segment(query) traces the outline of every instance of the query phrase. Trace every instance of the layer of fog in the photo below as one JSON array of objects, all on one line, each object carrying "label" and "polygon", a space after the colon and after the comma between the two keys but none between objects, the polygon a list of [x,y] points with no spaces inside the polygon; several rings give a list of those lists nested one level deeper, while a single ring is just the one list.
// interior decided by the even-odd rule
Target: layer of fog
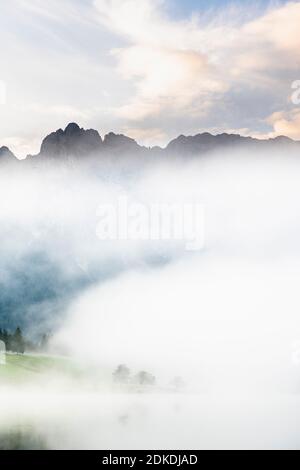
[{"label": "layer of fog", "polygon": [[[124,362],[135,368],[147,367],[160,377],[162,382],[175,374],[183,376],[192,385],[215,391],[242,387],[248,391],[258,388],[262,392],[267,385],[278,390],[294,390],[298,384],[297,343],[300,333],[298,285],[299,271],[299,223],[298,216],[300,212],[299,163],[285,155],[279,157],[235,154],[232,158],[216,156],[198,161],[159,166],[146,173],[135,184],[133,190],[134,197],[149,204],[156,202],[201,202],[205,209],[205,245],[200,252],[184,252],[184,246],[177,247],[177,254],[168,264],[152,269],[146,266],[128,270],[106,284],[93,286],[70,306],[66,323],[56,338],[57,342],[67,345],[74,355],[83,357],[88,361],[98,361],[113,365]],[[148,251],[152,245],[145,243],[142,247],[142,254]]]},{"label": "layer of fog", "polygon": [[[145,368],[156,376],[159,387],[163,390],[174,376],[183,376],[188,396],[112,394],[103,386],[102,395],[88,393],[78,381],[76,393],[67,392],[58,380],[45,399],[58,412],[50,417],[43,406],[33,420],[38,431],[42,422],[49,446],[97,448],[212,448],[235,447],[298,447],[299,428],[295,421],[300,381],[299,350],[300,331],[298,282],[300,271],[299,235],[300,191],[300,162],[286,155],[251,155],[238,152],[232,156],[218,155],[186,161],[156,163],[133,174],[123,176],[111,169],[109,175],[94,174],[48,169],[46,174],[28,172],[1,179],[1,220],[10,226],[9,237],[2,236],[1,277],[7,279],[6,288],[16,285],[11,270],[12,259],[17,261],[37,250],[46,254],[60,274],[57,296],[34,307],[28,307],[26,324],[28,331],[43,330],[41,324],[53,329],[55,335],[52,342],[53,352],[65,351],[80,363],[112,372],[118,364],[126,363],[134,372]],[[185,242],[101,241],[96,236],[97,212],[100,204],[117,203],[120,195],[146,205],[157,203],[201,203],[205,211],[205,245],[200,252],[187,251]],[[58,423],[64,423],[64,440],[54,438]],[[37,402],[24,393],[30,417]],[[39,271],[40,282],[48,283],[49,275]],[[60,304],[60,292],[69,289],[65,301]],[[74,425],[79,415],[82,425]],[[39,394],[38,386],[30,395]],[[128,423],[121,418],[128,415]]]},{"label": "layer of fog", "polygon": [[43,390],[36,389],[20,394],[15,390],[10,392],[0,404],[1,421],[0,426],[0,449],[7,443],[13,448],[41,449],[129,449],[163,449],[299,449],[299,396],[273,396],[255,397],[251,400],[246,400],[243,396],[223,397],[221,392],[216,398],[207,395],[195,396],[153,394],[149,395],[97,394],[72,392],[68,393],[53,393]]}]

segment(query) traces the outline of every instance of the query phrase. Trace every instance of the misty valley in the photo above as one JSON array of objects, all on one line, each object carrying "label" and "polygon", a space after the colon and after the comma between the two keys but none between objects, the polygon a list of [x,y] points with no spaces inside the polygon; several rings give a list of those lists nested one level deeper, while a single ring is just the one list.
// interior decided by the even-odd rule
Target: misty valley
[{"label": "misty valley", "polygon": [[209,450],[300,450],[300,34],[300,0],[0,0],[0,376],[0,466],[37,467],[119,465],[137,469],[139,465],[202,465]]},{"label": "misty valley", "polygon": [[[263,141],[236,136],[203,134],[175,139],[165,149],[140,147],[133,139],[111,134],[102,139],[96,130],[87,131],[71,123],[66,129],[54,132],[44,139],[40,154],[18,161],[7,148],[0,149],[0,259],[0,445],[2,449],[171,449],[250,448],[289,448],[299,446],[299,422],[300,378],[299,341],[300,335],[298,281],[300,273],[299,227],[300,199],[300,148],[297,142],[284,138]],[[155,218],[149,217],[151,205],[162,209]],[[189,211],[191,207],[200,207],[202,211]]]}]

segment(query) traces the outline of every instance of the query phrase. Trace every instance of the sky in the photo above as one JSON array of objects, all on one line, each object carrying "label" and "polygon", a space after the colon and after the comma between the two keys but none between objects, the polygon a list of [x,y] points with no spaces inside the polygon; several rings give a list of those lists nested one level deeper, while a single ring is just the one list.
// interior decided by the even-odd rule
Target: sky
[{"label": "sky", "polygon": [[300,41],[299,37],[300,1],[267,1],[189,0],[184,2],[177,0],[51,0],[0,0],[0,51],[1,55],[0,84],[0,145],[8,145],[20,158],[38,152],[41,141],[47,134],[74,121],[86,128],[97,128],[102,136],[111,131],[127,134],[143,145],[164,145],[180,134],[192,135],[204,131],[215,133],[232,132],[263,138],[285,135],[300,140],[300,106],[291,100],[294,92],[291,85],[300,78]]}]

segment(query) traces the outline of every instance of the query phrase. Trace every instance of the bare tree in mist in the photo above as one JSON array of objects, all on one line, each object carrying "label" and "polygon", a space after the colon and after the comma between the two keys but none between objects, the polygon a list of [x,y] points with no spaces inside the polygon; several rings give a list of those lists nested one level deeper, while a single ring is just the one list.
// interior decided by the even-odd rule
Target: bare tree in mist
[{"label": "bare tree in mist", "polygon": [[141,371],[135,376],[134,381],[135,383],[139,385],[146,386],[154,386],[156,382],[156,378],[151,374],[145,371]]},{"label": "bare tree in mist", "polygon": [[116,383],[123,384],[128,384],[130,379],[130,369],[124,364],[120,364],[114,372],[113,374],[113,378]]}]

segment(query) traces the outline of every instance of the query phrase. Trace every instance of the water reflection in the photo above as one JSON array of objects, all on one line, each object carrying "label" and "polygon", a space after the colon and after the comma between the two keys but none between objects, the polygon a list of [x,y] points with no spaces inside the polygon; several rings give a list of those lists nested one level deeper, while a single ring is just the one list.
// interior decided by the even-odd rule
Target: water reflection
[{"label": "water reflection", "polygon": [[45,438],[38,434],[33,426],[18,425],[20,426],[13,426],[5,430],[5,429],[0,432],[0,450],[47,450],[47,447]]},{"label": "water reflection", "polygon": [[25,398],[20,396],[17,403],[15,394],[9,406],[0,410],[0,449],[168,449],[300,449],[300,411],[298,395],[271,395],[252,397],[214,395],[154,394],[85,393],[55,394],[41,393],[39,397],[35,394]]}]

